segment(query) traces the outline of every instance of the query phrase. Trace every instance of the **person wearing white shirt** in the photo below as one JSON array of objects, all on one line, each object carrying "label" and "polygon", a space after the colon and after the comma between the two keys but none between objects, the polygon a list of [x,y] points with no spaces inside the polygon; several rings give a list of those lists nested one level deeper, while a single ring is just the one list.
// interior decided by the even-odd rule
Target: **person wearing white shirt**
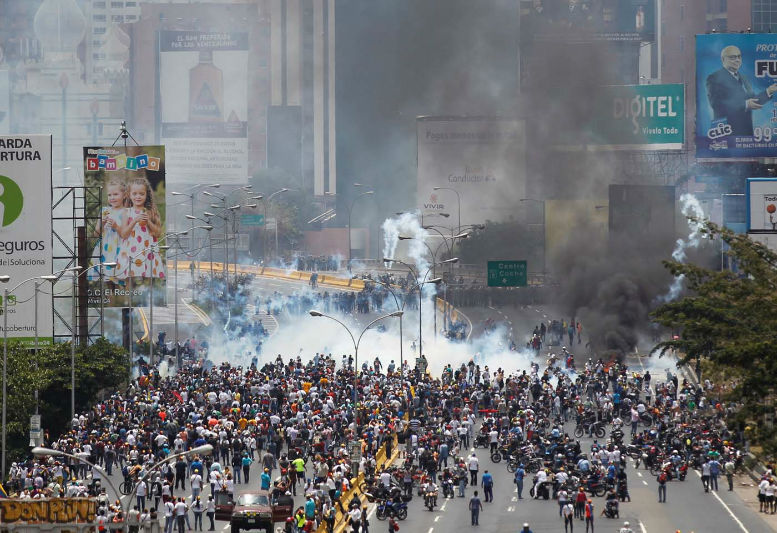
[{"label": "person wearing white shirt", "polygon": [[468,467],[470,474],[470,485],[477,487],[477,476],[479,469],[479,461],[474,451],[468,459]]},{"label": "person wearing white shirt", "polygon": [[192,490],[192,497],[194,501],[201,494],[202,486],[202,477],[199,473],[195,471],[195,473],[190,477],[190,481]]}]

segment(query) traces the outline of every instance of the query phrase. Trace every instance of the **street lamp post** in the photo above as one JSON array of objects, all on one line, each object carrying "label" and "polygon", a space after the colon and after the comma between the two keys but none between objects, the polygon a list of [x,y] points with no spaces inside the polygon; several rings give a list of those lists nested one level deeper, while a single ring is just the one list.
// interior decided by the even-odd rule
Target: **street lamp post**
[{"label": "street lamp post", "polygon": [[[0,479],[5,479],[7,450],[6,442],[7,430],[7,361],[8,339],[8,295],[26,283],[35,280],[51,280],[52,276],[55,281],[57,276],[49,275],[42,276],[35,276],[22,281],[10,290],[6,288],[3,291],[3,370],[2,388],[3,390],[2,409],[2,437],[0,445],[2,448],[2,455],[0,459]],[[7,284],[11,277],[7,275],[0,275],[0,282]]]},{"label": "street lamp post", "polygon": [[[388,290],[392,296],[395,302],[398,311],[404,311],[405,301],[403,297],[402,301],[401,306],[399,300],[390,283],[385,282],[378,280],[371,280],[375,283],[379,284]],[[399,316],[400,338],[400,375],[402,375],[403,369],[403,316],[401,315]]]},{"label": "street lamp post", "polygon": [[[72,275],[71,304],[71,421],[74,417],[75,413],[75,355],[76,333],[76,326],[77,316],[76,311],[77,307],[76,302],[77,283],[78,277],[90,271],[88,269]],[[116,268],[117,262],[104,262],[92,266],[92,268],[99,267],[99,274],[102,287],[103,271],[103,267]],[[104,296],[102,290],[100,290],[100,295],[101,301]],[[76,270],[75,266],[70,270]]]},{"label": "street lamp post", "polygon": [[[268,205],[274,196],[290,191],[288,188],[283,188],[274,192],[265,198],[262,194],[251,198],[255,200],[259,200],[263,202],[264,220],[264,228],[262,232],[262,246],[263,260],[267,263],[267,255],[266,251],[267,241],[267,225]],[[275,254],[277,256],[278,245],[277,238],[277,233],[278,221],[276,215],[275,226],[276,241]]]},{"label": "street lamp post", "polygon": [[[134,489],[125,503],[122,499],[122,495],[111,482],[110,477],[104,469],[90,462],[69,453],[58,450],[42,447],[35,447],[30,451],[35,457],[50,456],[63,456],[84,463],[102,473],[102,477],[108,484],[114,492],[121,504],[124,517],[123,531],[128,531],[128,511],[133,502],[139,483],[136,484]],[[206,444],[187,451],[172,454],[161,460],[149,467],[145,476],[139,481],[145,481],[151,473],[164,464],[180,457],[195,455],[211,455],[214,446]]]},{"label": "street lamp post", "polygon": [[[348,212],[348,260],[347,267],[350,272],[351,266],[352,255],[351,232],[351,219],[352,211],[356,202],[362,197],[375,194],[371,189],[370,191],[366,191],[356,196],[352,201],[349,207]],[[361,186],[361,184],[355,184],[355,186]]]},{"label": "street lamp post", "polygon": [[355,339],[353,334],[347,326],[342,322],[334,317],[315,310],[310,310],[309,314],[314,317],[323,317],[328,318],[338,323],[345,328],[349,335],[354,346],[354,379],[353,398],[354,406],[356,403],[357,395],[356,391],[357,387],[358,375],[359,370],[358,365],[358,349],[363,336],[370,327],[379,321],[391,317],[401,317],[405,312],[400,310],[384,315],[380,316],[370,322],[362,331],[357,340]]},{"label": "street lamp post", "polygon": [[423,355],[422,332],[422,288],[424,284],[438,284],[442,282],[442,278],[434,277],[428,280],[426,278],[436,265],[456,263],[459,259],[457,257],[438,262],[434,262],[427,270],[422,279],[412,266],[405,262],[397,259],[389,258],[383,258],[384,263],[389,263],[396,262],[403,265],[408,268],[415,278],[416,282],[413,288],[419,290],[419,356]]},{"label": "street lamp post", "polygon": [[456,189],[447,187],[439,187],[437,186],[432,189],[436,191],[440,190],[444,190],[451,191],[455,193],[457,197],[458,207],[458,227],[457,231],[460,232],[461,230],[461,200],[460,193]]}]

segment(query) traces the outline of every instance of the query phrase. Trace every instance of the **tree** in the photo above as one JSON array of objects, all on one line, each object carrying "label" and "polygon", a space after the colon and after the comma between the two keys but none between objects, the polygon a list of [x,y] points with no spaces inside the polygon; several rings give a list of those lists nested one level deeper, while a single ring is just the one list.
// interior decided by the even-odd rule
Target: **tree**
[{"label": "tree", "polygon": [[692,264],[665,261],[664,265],[675,276],[683,276],[687,289],[687,295],[678,300],[662,304],[650,314],[654,321],[677,332],[672,339],[657,344],[652,350],[663,355],[669,350],[677,350],[681,355],[679,364],[683,365],[704,360],[712,361],[721,368],[736,370],[742,377],[736,382],[734,392],[747,404],[754,406],[774,390],[774,376],[777,369],[777,353],[774,348],[777,342],[777,254],[745,236],[708,222],[704,226],[704,232],[711,237],[720,239],[730,247],[728,254],[736,261],[739,271],[715,271]]},{"label": "tree", "polygon": [[[29,416],[35,412],[34,390],[39,389],[39,411],[41,415],[43,428],[53,437],[66,431],[70,422],[71,352],[70,343],[61,343],[40,349],[36,358],[34,352],[20,345],[10,343],[8,353],[8,400],[7,404],[9,456],[13,459],[20,458],[26,454],[28,449]],[[77,346],[75,363],[76,391],[76,413],[87,411],[92,408],[101,391],[113,392],[127,383],[129,370],[127,352],[121,347],[102,338],[85,347]]]}]

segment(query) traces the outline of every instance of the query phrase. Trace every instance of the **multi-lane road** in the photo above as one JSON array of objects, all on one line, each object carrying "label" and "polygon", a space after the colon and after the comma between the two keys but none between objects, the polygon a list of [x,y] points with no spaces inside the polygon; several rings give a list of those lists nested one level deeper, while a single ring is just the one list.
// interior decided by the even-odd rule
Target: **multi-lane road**
[{"label": "multi-lane road", "polygon": [[[594,498],[597,531],[617,531],[627,519],[636,533],[690,532],[755,533],[774,530],[773,519],[760,514],[742,499],[742,490],[756,492],[754,487],[743,488],[750,480],[746,476],[737,481],[737,490],[729,492],[722,482],[720,492],[704,493],[698,473],[692,472],[684,482],[674,481],[668,485],[667,503],[658,503],[656,480],[645,470],[635,470],[631,462],[627,468],[632,501],[621,504],[621,518],[616,520],[599,516],[604,503],[604,498]],[[528,500],[528,491],[531,480],[527,478],[523,500],[518,500],[511,474],[507,472],[504,463],[492,464],[485,450],[476,450],[481,463],[481,474],[486,468],[495,476],[495,502],[485,504],[477,530],[517,532],[526,521],[535,533],[564,530],[556,501]],[[411,501],[409,516],[401,525],[402,531],[417,533],[440,533],[470,529],[470,515],[467,504],[474,489],[468,486],[466,498],[440,499],[440,504],[432,513],[424,507],[421,498],[416,497]],[[540,321],[556,317],[540,306],[520,307],[465,309],[473,324],[473,336],[482,336],[484,321],[490,317],[501,325],[503,334],[514,339],[519,346],[525,343],[527,336]],[[263,294],[275,292],[290,294],[302,288],[300,282],[258,277],[254,282],[253,288]],[[661,380],[666,369],[676,371],[671,360],[641,357],[632,354],[626,361],[631,368],[648,369]],[[374,517],[374,506],[370,506],[371,530],[378,531],[385,527]],[[583,521],[576,521],[576,530],[584,531]],[[592,442],[583,438],[582,445],[586,450]],[[544,354],[536,359],[542,366]],[[582,346],[576,344],[571,347],[573,352]],[[238,490],[247,490],[243,484]],[[505,342],[496,338],[493,342]]]}]

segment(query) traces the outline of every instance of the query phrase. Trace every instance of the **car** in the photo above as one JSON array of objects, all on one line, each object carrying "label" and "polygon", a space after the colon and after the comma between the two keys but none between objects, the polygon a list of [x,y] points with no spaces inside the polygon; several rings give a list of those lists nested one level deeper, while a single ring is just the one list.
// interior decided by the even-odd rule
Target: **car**
[{"label": "car", "polygon": [[238,496],[237,501],[235,501],[229,518],[230,522],[231,533],[238,533],[242,530],[263,529],[268,533],[274,533],[274,522],[284,522],[293,512],[293,500],[289,506],[277,503],[271,504],[268,492],[247,492]]}]

